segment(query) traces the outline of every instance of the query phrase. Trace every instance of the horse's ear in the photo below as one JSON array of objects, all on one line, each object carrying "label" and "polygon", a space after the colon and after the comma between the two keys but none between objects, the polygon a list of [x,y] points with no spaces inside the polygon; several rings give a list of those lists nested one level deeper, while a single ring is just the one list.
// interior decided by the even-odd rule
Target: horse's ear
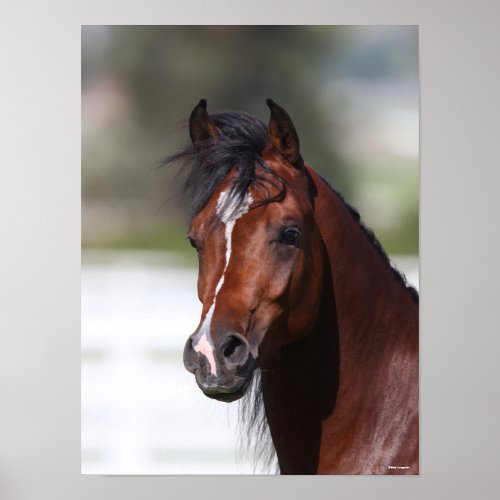
[{"label": "horse's ear", "polygon": [[271,113],[268,129],[270,140],[275,149],[280,152],[289,163],[299,168],[303,168],[303,161],[300,152],[300,146],[298,136],[292,121],[288,113],[271,99],[267,99],[266,102],[270,109]]},{"label": "horse's ear", "polygon": [[189,130],[191,139],[194,145],[200,142],[210,139],[216,139],[219,135],[217,128],[210,118],[207,112],[207,103],[205,99],[201,99],[197,106],[193,110],[190,116],[189,125]]}]

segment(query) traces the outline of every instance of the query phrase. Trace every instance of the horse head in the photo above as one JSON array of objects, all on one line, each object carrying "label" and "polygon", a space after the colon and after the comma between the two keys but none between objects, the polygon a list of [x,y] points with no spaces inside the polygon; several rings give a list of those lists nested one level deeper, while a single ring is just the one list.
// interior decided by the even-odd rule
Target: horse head
[{"label": "horse head", "polygon": [[252,379],[254,368],[264,367],[281,347],[306,336],[315,322],[320,300],[324,261],[322,240],[314,216],[314,196],[299,148],[299,140],[291,119],[283,108],[269,99],[267,103],[271,112],[268,126],[244,113],[223,113],[209,116],[204,99],[193,109],[189,124],[192,153],[196,158],[195,170],[191,175],[191,184],[196,184],[195,195],[202,198],[190,223],[189,240],[197,252],[199,261],[198,296],[203,305],[199,325],[186,342],[184,353],[185,368],[194,374],[198,385],[207,397],[229,402],[238,399],[245,393]]}]

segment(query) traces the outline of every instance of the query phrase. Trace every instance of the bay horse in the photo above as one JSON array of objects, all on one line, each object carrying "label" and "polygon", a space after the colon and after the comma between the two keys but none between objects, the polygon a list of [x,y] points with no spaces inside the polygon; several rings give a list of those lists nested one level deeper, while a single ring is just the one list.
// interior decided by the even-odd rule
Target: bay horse
[{"label": "bay horse", "polygon": [[373,233],[361,222],[359,214],[301,157],[297,132],[286,110],[270,99],[266,100],[271,112],[268,125],[243,112],[226,112],[208,115],[206,101],[202,99],[190,114],[189,127],[191,144],[167,160],[188,163],[186,186],[191,193],[192,207],[188,237],[199,258],[198,295],[203,307],[199,324],[185,344],[183,359],[186,369],[194,374],[199,387],[207,397],[230,403],[242,397],[250,388],[254,373],[260,370],[260,382],[256,390],[263,407],[281,474],[418,474],[418,293],[391,264]]}]

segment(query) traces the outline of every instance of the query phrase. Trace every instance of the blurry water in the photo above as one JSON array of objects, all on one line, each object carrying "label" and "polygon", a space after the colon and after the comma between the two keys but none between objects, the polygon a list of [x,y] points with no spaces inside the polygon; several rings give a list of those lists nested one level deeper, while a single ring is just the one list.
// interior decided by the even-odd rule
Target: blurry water
[{"label": "blurry water", "polygon": [[[204,396],[196,385],[193,376],[183,368],[182,352],[185,341],[198,323],[201,308],[196,291],[197,270],[180,265],[173,256],[151,252],[85,252],[83,256],[82,279],[82,472],[88,474],[237,474],[254,473],[253,464],[237,455],[237,403],[227,404],[211,400]],[[399,268],[406,272],[410,282],[418,284],[418,262],[416,258],[395,259]]]}]

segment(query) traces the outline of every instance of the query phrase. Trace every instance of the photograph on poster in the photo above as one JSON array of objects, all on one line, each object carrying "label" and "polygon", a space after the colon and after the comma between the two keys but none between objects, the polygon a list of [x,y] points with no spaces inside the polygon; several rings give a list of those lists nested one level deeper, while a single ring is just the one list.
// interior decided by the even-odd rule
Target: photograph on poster
[{"label": "photograph on poster", "polygon": [[418,26],[82,26],[82,473],[92,474],[418,474],[418,294],[419,127]]}]

